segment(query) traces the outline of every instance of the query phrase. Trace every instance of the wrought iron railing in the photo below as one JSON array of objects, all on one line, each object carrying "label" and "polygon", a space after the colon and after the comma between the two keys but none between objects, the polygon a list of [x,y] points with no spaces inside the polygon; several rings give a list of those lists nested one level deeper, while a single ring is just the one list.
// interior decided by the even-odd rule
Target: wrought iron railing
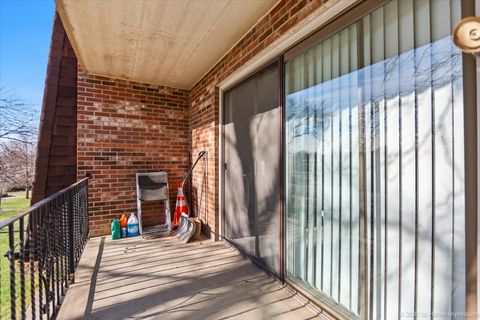
[{"label": "wrought iron railing", "polygon": [[0,301],[0,304],[9,303],[9,308],[0,310],[5,314],[0,314],[0,318],[5,319],[9,318],[54,319],[57,315],[68,287],[74,281],[73,276],[89,234],[88,211],[88,177],[52,195],[36,204],[24,212],[19,214],[0,223],[0,233],[8,232],[8,250],[5,255],[9,266],[9,301]]}]

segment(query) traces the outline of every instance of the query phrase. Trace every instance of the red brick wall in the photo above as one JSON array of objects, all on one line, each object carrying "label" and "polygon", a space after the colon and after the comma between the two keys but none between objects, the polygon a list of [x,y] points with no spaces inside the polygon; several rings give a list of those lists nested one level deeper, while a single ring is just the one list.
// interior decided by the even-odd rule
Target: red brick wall
[{"label": "red brick wall", "polygon": [[32,194],[32,204],[68,186],[76,181],[76,92],[77,70],[77,60],[66,34],[60,18],[56,13],[54,20],[47,69],[39,130],[37,149],[36,168]]},{"label": "red brick wall", "polygon": [[[207,214],[207,228],[214,236],[218,235],[219,228],[218,221],[219,194],[218,183],[218,174],[219,156],[218,152],[219,138],[218,134],[219,118],[219,95],[218,84],[240,67],[297,24],[323,6],[329,0],[282,0],[265,16],[192,88],[189,96],[190,112],[190,121],[192,154],[196,155],[199,151],[205,149],[209,150],[208,177],[203,187],[206,191],[207,201],[201,206]],[[201,171],[195,171],[193,190],[201,190]],[[203,212],[201,216],[203,220]]]},{"label": "red brick wall", "polygon": [[[327,0],[285,0],[280,2],[253,28],[189,91],[87,75],[80,70],[78,76],[78,95],[77,136],[78,140],[77,177],[82,177],[89,172],[92,176],[90,183],[90,204],[92,235],[107,234],[110,229],[110,220],[124,211],[135,210],[135,194],[134,173],[142,171],[167,171],[170,176],[171,206],[173,211],[177,183],[187,171],[188,163],[188,150],[195,157],[202,150],[208,150],[208,169],[206,179],[202,179],[202,163],[194,173],[193,196],[197,198],[194,207],[194,212],[199,212],[205,224],[205,231],[212,236],[218,235],[219,192],[218,188],[219,144],[219,93],[218,84],[240,67],[297,24],[323,6]],[[153,214],[146,217],[149,223],[157,222]],[[198,200],[201,195],[204,200],[201,204]]]},{"label": "red brick wall", "polygon": [[[88,172],[91,176],[89,185],[90,229],[93,236],[110,233],[110,220],[125,211],[136,211],[135,190],[135,172],[167,171],[169,177],[171,208],[173,213],[175,203],[176,187],[188,169],[189,134],[188,127],[188,91],[184,90],[112,79],[88,75],[79,70],[78,79],[78,126],[77,135],[78,139],[77,152],[78,177],[84,177]],[[142,206],[146,225],[158,223],[163,211],[162,205],[154,203]]]}]

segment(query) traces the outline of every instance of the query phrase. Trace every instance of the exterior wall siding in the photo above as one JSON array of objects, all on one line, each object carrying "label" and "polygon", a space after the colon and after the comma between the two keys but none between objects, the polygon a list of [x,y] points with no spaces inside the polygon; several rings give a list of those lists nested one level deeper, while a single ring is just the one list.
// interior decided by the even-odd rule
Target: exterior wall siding
[{"label": "exterior wall siding", "polygon": [[[190,111],[189,124],[191,132],[192,156],[203,150],[209,151],[207,178],[203,182],[202,171],[196,170],[193,177],[193,195],[196,200],[194,205],[200,211],[200,215],[206,224],[206,231],[210,233],[211,237],[218,238],[220,227],[218,213],[220,202],[218,169],[219,163],[219,92],[218,85],[240,67],[265,49],[276,40],[314,12],[323,8],[328,1],[332,2],[334,0],[315,0],[307,1],[285,0],[279,2],[219,61],[204,75],[190,91],[189,100]],[[198,203],[198,190],[204,190],[204,203]]]},{"label": "exterior wall siding", "polygon": [[[88,75],[79,69],[78,78],[78,126],[77,135],[78,139],[77,152],[78,178],[90,175],[89,191],[90,229],[93,236],[110,233],[111,219],[119,216],[124,212],[136,211],[135,173],[140,172],[167,171],[169,178],[171,207],[173,212],[175,204],[176,187],[187,171],[189,143],[188,136],[188,91],[184,90]],[[163,203],[146,203],[142,207],[144,226],[162,222]]]},{"label": "exterior wall siding", "polygon": [[35,178],[32,193],[32,205],[46,197],[68,186],[76,181],[76,103],[77,59],[66,34],[60,17],[56,13],[54,20],[47,68],[38,139]]}]

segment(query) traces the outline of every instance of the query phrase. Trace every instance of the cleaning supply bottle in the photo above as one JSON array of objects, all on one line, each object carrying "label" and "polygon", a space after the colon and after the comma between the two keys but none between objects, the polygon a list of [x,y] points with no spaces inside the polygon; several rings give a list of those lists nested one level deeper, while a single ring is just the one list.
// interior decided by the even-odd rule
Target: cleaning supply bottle
[{"label": "cleaning supply bottle", "polygon": [[120,224],[118,219],[116,218],[115,218],[112,220],[111,229],[112,240],[116,240],[120,238]]},{"label": "cleaning supply bottle", "polygon": [[140,235],[139,234],[139,223],[137,218],[136,217],[134,212],[132,212],[128,220],[127,227],[127,233],[128,237],[132,237]]},{"label": "cleaning supply bottle", "polygon": [[128,225],[127,219],[128,221],[126,213],[124,213],[121,218],[119,222],[120,222],[121,238],[127,237],[127,223]]}]

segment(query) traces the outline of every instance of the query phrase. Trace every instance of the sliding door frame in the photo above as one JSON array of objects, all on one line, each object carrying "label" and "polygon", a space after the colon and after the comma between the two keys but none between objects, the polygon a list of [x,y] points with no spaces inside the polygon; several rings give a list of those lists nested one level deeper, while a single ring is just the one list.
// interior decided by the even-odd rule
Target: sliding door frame
[{"label": "sliding door frame", "polygon": [[[479,88],[480,72],[478,63],[480,59],[470,54],[463,53],[463,58],[464,116],[464,138],[465,148],[464,152],[465,170],[465,229],[466,277],[465,281],[466,293],[466,310],[467,314],[478,314],[480,310],[478,289],[478,265],[479,261],[478,252],[478,245],[480,240],[478,232],[479,220],[478,208],[479,176],[478,166],[479,156],[478,141],[479,129],[479,125],[477,121],[479,115],[477,110],[480,97]],[[461,13],[462,18],[471,16],[475,16],[475,10],[480,12],[480,8],[475,8],[475,5],[479,5],[480,1],[462,0]]]},{"label": "sliding door frame", "polygon": [[280,55],[278,58],[279,74],[279,96],[281,129],[280,132],[280,164],[279,168],[280,182],[280,255],[280,280],[285,284],[285,247],[286,238],[285,240],[286,221],[285,217],[286,215],[286,165],[286,139],[285,128],[286,124],[285,107],[285,86],[284,63],[284,56]]},{"label": "sliding door frame", "polygon": [[[220,117],[221,123],[219,124],[221,137],[221,156],[219,166],[221,173],[221,181],[220,204],[221,206],[220,237],[232,245],[251,260],[256,265],[266,272],[266,273],[284,281],[284,214],[284,178],[283,174],[284,156],[284,129],[283,84],[283,56],[281,55],[264,64],[252,72],[245,78],[226,90],[220,92],[220,107],[221,112]],[[279,131],[278,135],[279,147],[279,152],[278,157],[279,163],[279,167],[278,171],[280,184],[279,189],[279,215],[278,219],[279,233],[279,273],[272,270],[258,257],[254,254],[246,250],[230,239],[226,237],[225,232],[225,160],[225,144],[224,127],[226,122],[225,115],[226,113],[225,94],[242,84],[252,79],[265,70],[273,66],[277,64],[279,87],[278,94],[279,122]]]}]

